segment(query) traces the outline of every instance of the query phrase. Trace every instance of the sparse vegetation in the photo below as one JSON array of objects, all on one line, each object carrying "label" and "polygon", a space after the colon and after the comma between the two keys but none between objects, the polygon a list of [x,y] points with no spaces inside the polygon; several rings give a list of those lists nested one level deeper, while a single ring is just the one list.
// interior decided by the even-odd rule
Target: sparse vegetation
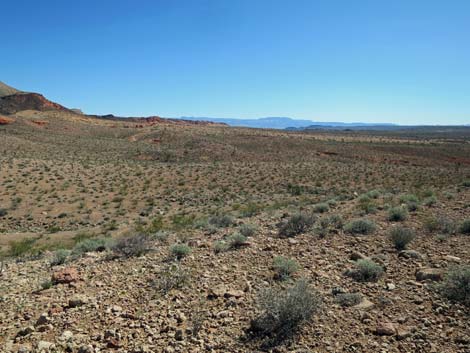
[{"label": "sparse vegetation", "polygon": [[181,259],[186,256],[191,252],[191,248],[188,245],[184,244],[172,244],[174,245],[170,246],[170,255],[173,257],[177,259]]},{"label": "sparse vegetation", "polygon": [[273,263],[273,268],[275,272],[275,277],[280,280],[285,280],[290,278],[299,268],[299,266],[297,262],[293,259],[286,258],[281,256],[278,256],[274,258]]},{"label": "sparse vegetation", "polygon": [[366,235],[371,234],[375,231],[376,227],[375,223],[372,221],[368,219],[357,219],[350,222],[345,225],[344,230],[349,233],[354,234]]},{"label": "sparse vegetation", "polygon": [[384,274],[384,269],[380,265],[376,263],[371,260],[365,259],[361,259],[356,262],[356,269],[350,272],[350,276],[357,281],[362,282],[375,282]]},{"label": "sparse vegetation", "polygon": [[128,235],[119,239],[114,243],[112,247],[112,251],[117,255],[121,257],[129,257],[140,256],[144,254],[150,250],[151,245],[151,241],[150,237],[146,234],[136,234],[132,235]]},{"label": "sparse vegetation", "polygon": [[315,222],[316,218],[312,215],[304,213],[296,213],[289,218],[286,222],[282,222],[278,227],[279,235],[282,237],[292,237],[304,233],[310,229],[311,229]]},{"label": "sparse vegetation", "polygon": [[439,287],[442,294],[447,298],[453,301],[460,302],[467,306],[470,306],[470,266],[458,266],[453,268],[447,273],[443,282]]},{"label": "sparse vegetation", "polygon": [[470,235],[470,219],[465,219],[460,226],[459,230],[461,234]]},{"label": "sparse vegetation", "polygon": [[251,322],[251,331],[256,335],[266,337],[265,345],[269,346],[273,346],[294,335],[301,326],[310,320],[315,313],[319,311],[321,303],[321,299],[318,293],[312,290],[305,280],[299,280],[292,286],[285,290],[271,288],[264,291],[258,296],[258,306],[261,314]]},{"label": "sparse vegetation", "polygon": [[335,296],[335,301],[340,305],[343,307],[349,307],[357,305],[362,301],[362,295],[359,293],[340,293]]},{"label": "sparse vegetation", "polygon": [[394,207],[389,210],[388,215],[388,220],[394,222],[398,222],[406,220],[408,216],[407,211],[404,207],[398,206],[400,207]]},{"label": "sparse vegetation", "polygon": [[394,245],[394,247],[398,250],[404,250],[410,242],[412,242],[415,237],[415,233],[410,229],[405,227],[397,226],[393,228],[392,228],[389,235],[390,239]]}]

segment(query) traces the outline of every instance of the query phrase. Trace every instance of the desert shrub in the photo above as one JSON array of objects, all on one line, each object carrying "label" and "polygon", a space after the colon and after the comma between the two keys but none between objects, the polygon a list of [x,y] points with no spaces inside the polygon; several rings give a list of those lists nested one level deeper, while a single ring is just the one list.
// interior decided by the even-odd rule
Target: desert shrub
[{"label": "desert shrub", "polygon": [[245,236],[239,233],[234,233],[227,238],[227,243],[228,241],[229,248],[233,249],[238,248],[246,243],[247,240]]},{"label": "desert shrub", "polygon": [[211,216],[208,220],[209,224],[213,225],[220,228],[225,228],[231,226],[233,223],[233,218],[229,215],[213,215],[215,216]]},{"label": "desert shrub", "polygon": [[352,221],[347,223],[344,228],[346,232],[353,234],[358,234],[367,235],[372,233],[375,231],[376,227],[375,223],[372,221],[367,219],[361,218],[361,219],[352,220]]},{"label": "desert shrub", "polygon": [[59,249],[54,252],[53,257],[51,261],[51,266],[55,266],[64,264],[66,262],[67,258],[71,253],[71,251],[66,249]]},{"label": "desert shrub", "polygon": [[443,216],[437,216],[439,217],[435,217],[429,218],[424,221],[424,225],[425,229],[429,232],[439,232],[443,234],[451,234],[455,232],[456,228],[456,227],[455,223],[451,220]]},{"label": "desert shrub", "polygon": [[163,223],[163,218],[160,214],[159,216],[155,217],[151,220],[150,224],[147,224],[141,221],[142,222],[137,223],[135,227],[135,231],[140,234],[153,234],[163,229],[164,224]]},{"label": "desert shrub", "polygon": [[342,229],[344,224],[344,222],[342,216],[337,214],[334,214],[329,217],[329,223],[336,229]]},{"label": "desert shrub", "polygon": [[368,191],[365,195],[366,195],[371,198],[373,199],[377,199],[380,195],[380,191],[378,190],[372,190]]},{"label": "desert shrub", "polygon": [[335,296],[335,301],[340,305],[344,307],[350,307],[359,304],[362,300],[362,295],[359,293],[340,293]]},{"label": "desert shrub", "polygon": [[262,207],[262,206],[252,202],[248,203],[248,204],[241,206],[239,210],[242,217],[250,217],[254,216],[260,212]]},{"label": "desert shrub", "polygon": [[173,229],[177,230],[181,230],[187,228],[193,227],[195,220],[195,215],[189,214],[176,214],[171,216],[171,220]]},{"label": "desert shrub", "polygon": [[309,214],[303,213],[296,213],[289,218],[286,222],[281,223],[278,227],[278,232],[281,237],[292,237],[305,232],[310,229],[311,229],[316,220],[314,216]]},{"label": "desert shrub", "polygon": [[470,219],[467,219],[463,221],[459,228],[460,233],[468,235],[470,235]]},{"label": "desert shrub", "polygon": [[121,238],[116,241],[111,250],[118,256],[127,258],[130,257],[140,256],[149,251],[151,245],[151,241],[150,237],[146,234],[136,234],[132,235],[129,235]]},{"label": "desert shrub", "polygon": [[166,244],[168,241],[169,234],[167,232],[163,231],[159,231],[152,235],[152,238],[154,238],[154,239],[161,243]]},{"label": "desert shrub", "polygon": [[305,280],[299,280],[292,286],[284,290],[272,288],[262,291],[258,297],[257,304],[261,314],[251,322],[250,329],[253,334],[265,338],[265,346],[273,346],[280,343],[295,334],[302,325],[310,320],[315,313],[318,312],[321,305],[321,299],[318,293],[310,288],[308,284]]},{"label": "desert shrub", "polygon": [[89,238],[91,239],[87,239],[80,242],[75,245],[72,251],[72,255],[80,256],[81,255],[89,252],[102,251],[106,250],[108,244],[107,243],[105,239],[101,238]]},{"label": "desert shrub", "polygon": [[433,195],[428,197],[423,200],[423,205],[424,205],[429,207],[435,205],[437,203],[437,199],[436,196]]},{"label": "desert shrub", "polygon": [[408,210],[411,211],[415,211],[418,209],[419,205],[419,200],[417,196],[413,194],[407,194],[400,196],[400,198],[399,199],[400,203],[405,204]]},{"label": "desert shrub", "polygon": [[273,263],[273,268],[275,272],[275,276],[276,278],[281,280],[285,280],[291,277],[299,268],[299,266],[297,262],[293,259],[286,258],[281,256],[278,256],[274,258]]},{"label": "desert shrub", "polygon": [[190,274],[185,270],[177,263],[172,263],[167,266],[159,273],[157,278],[153,284],[157,291],[163,294],[166,294],[170,291],[174,289],[180,289],[187,285],[190,278]]},{"label": "desert shrub", "polygon": [[86,232],[78,232],[73,238],[74,243],[76,244],[88,239],[93,238],[96,236],[92,233]]},{"label": "desert shrub", "polygon": [[217,240],[219,241],[215,241],[213,245],[214,252],[217,253],[223,252],[229,250],[230,247],[228,243],[222,240]]},{"label": "desert shrub", "polygon": [[393,207],[388,211],[388,215],[387,219],[390,221],[395,222],[402,221],[406,220],[407,216],[407,212],[406,208],[399,206],[397,207]]},{"label": "desert shrub", "polygon": [[411,229],[399,226],[392,228],[390,232],[389,237],[392,242],[397,250],[404,250],[411,241],[415,238],[415,234],[414,233]]},{"label": "desert shrub", "polygon": [[446,275],[442,284],[438,287],[443,296],[453,301],[462,302],[465,306],[470,306],[470,265],[463,265],[452,268]]},{"label": "desert shrub", "polygon": [[174,245],[170,246],[170,255],[175,258],[180,259],[186,256],[191,252],[191,248],[188,245],[184,244],[172,244]]},{"label": "desert shrub", "polygon": [[0,217],[5,217],[8,213],[7,209],[3,208],[0,208]]},{"label": "desert shrub", "polygon": [[329,211],[330,206],[326,203],[319,203],[315,205],[314,204],[313,211],[317,213],[323,213]]},{"label": "desert shrub", "polygon": [[24,238],[24,239],[16,241],[10,241],[9,244],[10,248],[8,254],[13,257],[19,257],[27,254],[32,252],[36,239],[32,238]]},{"label": "desert shrub", "polygon": [[380,265],[376,263],[371,260],[365,259],[361,259],[356,262],[356,270],[351,272],[351,277],[356,280],[362,282],[375,282],[384,274],[384,269]]},{"label": "desert shrub", "polygon": [[252,225],[248,224],[244,224],[240,226],[239,230],[240,234],[244,235],[245,237],[249,237],[254,235],[256,231],[256,228]]},{"label": "desert shrub", "polygon": [[468,180],[464,180],[462,183],[462,186],[465,187],[470,187],[470,179],[466,179]]},{"label": "desert shrub", "polygon": [[51,288],[53,286],[53,282],[49,279],[47,280],[45,280],[40,283],[40,286],[42,290],[46,290]]}]

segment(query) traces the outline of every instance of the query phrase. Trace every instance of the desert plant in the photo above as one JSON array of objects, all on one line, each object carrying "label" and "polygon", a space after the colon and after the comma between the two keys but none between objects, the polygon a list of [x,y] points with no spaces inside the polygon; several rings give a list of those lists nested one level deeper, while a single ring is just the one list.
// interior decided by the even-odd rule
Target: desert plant
[{"label": "desert plant", "polygon": [[158,275],[157,279],[153,283],[154,287],[162,294],[166,294],[173,289],[180,289],[188,284],[190,278],[190,274],[185,270],[177,263],[171,263],[162,270]]},{"label": "desert plant", "polygon": [[273,268],[275,272],[275,276],[276,278],[281,280],[285,280],[289,278],[298,270],[299,266],[297,262],[293,259],[286,258],[281,256],[278,256],[274,258],[273,263]]},{"label": "desert plant", "polygon": [[252,320],[250,327],[250,331],[254,334],[265,338],[265,346],[273,346],[280,343],[295,334],[301,325],[309,321],[316,312],[318,312],[321,305],[321,299],[319,294],[315,291],[311,289],[306,281],[302,279],[298,281],[292,286],[284,290],[272,288],[262,291],[258,297],[258,307],[260,311],[259,316]]},{"label": "desert plant", "polygon": [[340,305],[344,307],[350,307],[359,304],[362,300],[362,295],[359,293],[340,293],[335,296],[335,301]]},{"label": "desert plant", "polygon": [[110,249],[118,256],[127,258],[130,257],[140,256],[149,251],[151,246],[151,239],[147,234],[143,234],[139,233],[139,234],[128,235],[119,239],[115,243]]},{"label": "desert plant", "polygon": [[387,219],[390,221],[395,222],[402,221],[406,220],[407,216],[408,216],[406,208],[399,206],[397,207],[393,207],[388,211],[388,215]]},{"label": "desert plant", "polygon": [[439,216],[437,217],[433,217],[429,218],[424,221],[424,225],[425,229],[429,232],[439,232],[443,234],[451,234],[455,232],[456,228],[456,227],[455,223],[451,220],[443,216]]},{"label": "desert plant", "polygon": [[246,243],[247,240],[245,236],[239,233],[234,233],[227,238],[227,243],[228,241],[229,248],[233,249],[238,248],[242,246]]},{"label": "desert plant", "polygon": [[12,256],[13,257],[19,257],[27,254],[32,252],[36,239],[32,238],[24,238],[24,239],[16,241],[10,241],[9,244],[10,247],[8,255]]},{"label": "desert plant", "polygon": [[170,246],[170,254],[171,256],[176,258],[177,259],[181,259],[186,256],[191,252],[191,248],[188,245],[184,244],[172,244],[174,245]]},{"label": "desert plant", "polygon": [[465,306],[470,306],[470,265],[462,265],[453,268],[449,270],[445,277],[443,282],[438,287],[443,296],[453,301],[462,302]]},{"label": "desert plant", "polygon": [[401,202],[399,203],[405,204],[408,211],[416,211],[419,207],[419,200],[417,196],[412,194],[404,194],[406,195],[402,195],[399,200]]},{"label": "desert plant", "polygon": [[373,221],[363,218],[360,219],[352,220],[345,225],[344,230],[349,233],[354,234],[358,234],[367,235],[372,233],[375,231],[376,227],[375,223]]},{"label": "desert plant", "polygon": [[392,228],[390,232],[389,237],[392,242],[397,250],[404,250],[411,241],[415,238],[415,234],[414,233],[411,229],[399,226]]},{"label": "desert plant", "polygon": [[303,213],[296,213],[289,218],[286,222],[279,224],[278,229],[279,235],[282,237],[292,237],[305,232],[310,229],[311,229],[316,220],[314,216],[309,214]]},{"label": "desert plant", "polygon": [[220,214],[212,216],[208,219],[209,224],[213,225],[220,228],[225,228],[231,226],[233,223],[233,218],[229,215],[223,214]]},{"label": "desert plant", "polygon": [[470,219],[465,219],[461,224],[459,228],[460,233],[467,235],[470,235]]},{"label": "desert plant", "polygon": [[256,228],[252,225],[248,224],[244,224],[240,226],[239,230],[240,234],[241,234],[246,237],[249,237],[254,235],[256,231]]},{"label": "desert plant", "polygon": [[8,213],[7,209],[3,208],[0,208],[0,217],[5,217]]},{"label": "desert plant", "polygon": [[319,204],[315,204],[313,208],[314,212],[319,213],[323,213],[328,211],[330,207],[329,206],[327,203],[317,203]]},{"label": "desert plant", "polygon": [[226,251],[230,248],[229,244],[222,240],[219,240],[214,242],[213,247],[215,253],[218,253]]},{"label": "desert plant", "polygon": [[87,239],[80,242],[75,245],[72,251],[72,255],[80,256],[81,255],[89,252],[93,252],[98,251],[98,252],[106,250],[107,246],[108,245],[106,240],[102,238],[89,238],[91,239]]},{"label": "desert plant", "polygon": [[68,256],[70,255],[71,251],[66,249],[59,249],[54,252],[53,257],[51,261],[51,266],[56,266],[64,264],[66,261]]},{"label": "desert plant", "polygon": [[384,269],[380,265],[376,263],[371,260],[365,259],[361,259],[356,262],[356,270],[350,272],[350,276],[354,279],[360,282],[375,282],[383,275]]}]

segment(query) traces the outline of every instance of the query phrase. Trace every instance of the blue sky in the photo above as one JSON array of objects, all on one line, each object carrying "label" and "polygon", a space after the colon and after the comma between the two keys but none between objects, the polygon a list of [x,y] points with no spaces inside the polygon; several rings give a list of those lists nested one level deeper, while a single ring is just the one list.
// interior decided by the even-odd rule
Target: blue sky
[{"label": "blue sky", "polygon": [[20,89],[41,92],[51,99],[67,106],[98,114],[112,113],[127,116],[159,115],[168,117],[189,116],[240,117],[286,116],[323,121],[395,122],[405,124],[453,124],[470,123],[470,1],[396,0],[351,1],[347,0],[172,0],[30,1],[16,0],[2,3],[0,17],[3,29],[0,44],[0,80]]}]

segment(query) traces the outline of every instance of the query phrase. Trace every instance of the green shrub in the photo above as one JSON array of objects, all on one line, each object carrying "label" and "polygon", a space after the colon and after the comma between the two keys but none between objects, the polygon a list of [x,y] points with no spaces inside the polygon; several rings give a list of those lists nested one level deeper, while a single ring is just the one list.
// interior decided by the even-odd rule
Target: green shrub
[{"label": "green shrub", "polygon": [[305,232],[311,229],[316,220],[314,216],[309,214],[302,213],[298,213],[293,215],[285,222],[279,224],[278,228],[278,232],[281,237],[292,237]]},{"label": "green shrub", "polygon": [[314,204],[313,211],[317,213],[323,213],[328,212],[330,207],[329,206],[327,203],[319,203],[315,205]]},{"label": "green shrub", "polygon": [[414,233],[411,229],[399,226],[398,226],[391,229],[389,237],[392,242],[397,250],[404,250],[411,241],[415,238],[415,234]]},{"label": "green shrub", "polygon": [[407,195],[402,195],[399,200],[401,202],[399,203],[405,204],[407,209],[412,212],[417,210],[419,207],[419,201],[418,197],[412,194],[405,194]]},{"label": "green shrub", "polygon": [[66,249],[59,249],[54,252],[53,257],[51,261],[51,266],[56,266],[64,264],[66,261],[68,256],[70,255],[71,251]]},{"label": "green shrub", "polygon": [[217,241],[215,241],[213,245],[214,252],[217,253],[223,252],[229,250],[230,246],[225,241],[221,240]]},{"label": "green shrub", "polygon": [[394,222],[402,221],[406,220],[407,216],[407,211],[404,207],[398,206],[399,207],[394,207],[389,210],[388,215],[388,220]]},{"label": "green shrub", "polygon": [[106,240],[102,238],[91,238],[82,241],[76,244],[73,249],[72,252],[73,255],[77,255],[79,256],[86,253],[91,252],[100,252],[106,250],[107,246],[108,245]]},{"label": "green shrub", "polygon": [[367,196],[373,199],[377,199],[380,195],[380,191],[378,190],[371,190],[366,193]]},{"label": "green shrub", "polygon": [[32,238],[24,238],[24,239],[16,241],[10,241],[9,244],[10,248],[9,251],[9,255],[13,257],[19,257],[27,254],[32,252],[36,239]]},{"label": "green shrub", "polygon": [[233,218],[229,215],[214,215],[208,219],[209,224],[213,225],[220,228],[225,228],[231,226],[233,223]]},{"label": "green shrub", "polygon": [[132,257],[140,256],[144,254],[150,250],[151,245],[151,241],[150,237],[146,234],[137,234],[133,235],[129,235],[118,239],[115,243],[110,249],[118,256],[127,258]]},{"label": "green shrub", "polygon": [[437,200],[436,196],[432,196],[425,198],[423,201],[423,203],[424,205],[429,207],[434,205],[437,204]]},{"label": "green shrub", "polygon": [[177,263],[172,263],[164,268],[158,275],[157,279],[153,283],[154,286],[160,293],[165,294],[174,289],[180,289],[187,285],[190,278],[190,274],[186,271]]},{"label": "green shrub", "polygon": [[384,269],[380,265],[376,263],[371,260],[363,259],[359,259],[356,263],[357,270],[351,272],[351,277],[358,281],[363,282],[375,282],[384,274]]},{"label": "green shrub", "polygon": [[265,338],[264,346],[274,346],[293,336],[302,325],[310,320],[315,313],[318,312],[321,305],[321,299],[318,293],[309,288],[308,283],[304,280],[299,280],[293,286],[283,290],[272,288],[262,291],[258,297],[257,301],[257,305],[260,311],[260,315],[251,321],[250,330],[254,335]]},{"label": "green shrub", "polygon": [[334,214],[329,217],[329,222],[335,229],[339,229],[338,230],[343,228],[344,223],[343,219],[341,215]]},{"label": "green shrub", "polygon": [[228,241],[229,248],[233,249],[238,248],[246,243],[247,240],[245,236],[239,233],[235,233],[233,234],[227,238],[227,243]]},{"label": "green shrub", "polygon": [[424,225],[425,229],[429,232],[439,232],[443,234],[452,234],[456,231],[456,227],[455,223],[451,220],[443,216],[438,216],[440,217],[435,217],[429,218],[425,220]]},{"label": "green shrub", "polygon": [[452,268],[446,275],[443,282],[439,287],[441,293],[445,297],[453,301],[460,302],[469,307],[470,307],[470,265],[463,265]]},{"label": "green shrub", "polygon": [[346,232],[353,234],[359,234],[366,235],[371,234],[375,231],[376,227],[375,223],[373,221],[366,219],[356,219],[346,224],[344,228]]},{"label": "green shrub", "polygon": [[275,276],[276,278],[281,280],[285,280],[291,277],[291,275],[295,273],[299,268],[299,266],[297,262],[293,259],[286,258],[281,256],[278,256],[274,258],[273,263],[273,268],[275,272]]},{"label": "green shrub", "polygon": [[248,224],[244,224],[240,226],[239,230],[240,234],[241,234],[246,237],[250,237],[254,235],[256,231],[256,228],[252,225]]},{"label": "green shrub", "polygon": [[188,245],[184,244],[172,244],[174,245],[170,246],[170,255],[175,258],[180,259],[186,256],[191,252],[191,248]]},{"label": "green shrub", "polygon": [[0,208],[0,218],[3,217],[5,217],[8,213],[7,209],[4,208]]},{"label": "green shrub", "polygon": [[460,226],[459,231],[463,234],[470,235],[470,219],[465,219]]},{"label": "green shrub", "polygon": [[359,293],[340,293],[335,296],[335,301],[340,305],[344,307],[349,307],[354,306],[358,304],[362,301],[362,295]]}]

